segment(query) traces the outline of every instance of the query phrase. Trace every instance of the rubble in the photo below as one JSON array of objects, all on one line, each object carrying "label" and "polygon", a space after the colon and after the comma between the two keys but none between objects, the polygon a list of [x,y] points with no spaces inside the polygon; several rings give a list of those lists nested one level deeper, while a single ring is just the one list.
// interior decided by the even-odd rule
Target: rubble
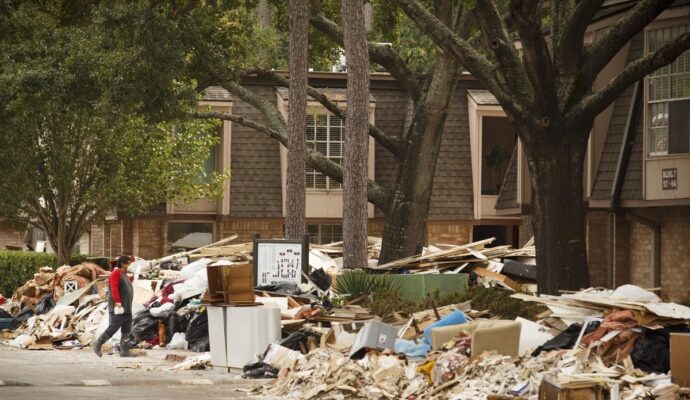
[{"label": "rubble", "polygon": [[[635,345],[644,342],[644,329],[657,334],[669,329],[690,331],[687,307],[672,303],[664,303],[651,293],[636,287],[621,287],[617,291],[587,290],[555,296],[531,296],[517,293],[513,296],[524,300],[541,302],[551,309],[541,323],[549,319],[575,323],[570,338],[564,341],[557,336],[549,341],[555,344],[541,351],[532,352],[535,345],[542,344],[552,337],[542,332],[534,322],[518,319],[518,324],[523,332],[541,333],[541,339],[524,342],[518,356],[498,354],[489,343],[485,352],[474,347],[472,337],[459,328],[482,322],[457,322],[439,330],[458,327],[456,336],[443,346],[420,357],[416,354],[406,356],[395,346],[399,353],[369,349],[361,360],[351,360],[347,355],[351,342],[342,341],[341,346],[324,345],[295,360],[292,367],[281,364],[275,367],[280,370],[275,384],[255,389],[254,394],[261,398],[312,398],[335,399],[352,398],[373,399],[412,398],[457,399],[508,398],[514,396],[535,400],[545,393],[581,392],[599,396],[586,398],[609,398],[613,393],[621,399],[675,398],[683,389],[672,383],[668,365],[658,371],[643,362],[645,358],[635,350]],[[465,304],[415,314],[410,321],[420,320],[424,327],[424,332],[408,323],[398,331],[399,337],[414,340],[423,337],[439,317],[459,312],[457,308],[469,308]],[[655,362],[668,356],[669,347],[666,341],[665,352],[656,350],[651,356]],[[342,331],[326,334],[334,345],[341,341],[332,338],[342,336]]]},{"label": "rubble", "polygon": [[[133,264],[136,311],[133,326],[134,343],[144,348],[192,349],[203,354],[185,360],[169,369],[204,369],[214,364],[210,351],[208,308],[225,316],[262,303],[269,306],[275,331],[266,350],[264,342],[244,352],[252,360],[243,367],[243,375],[248,378],[276,378],[275,382],[252,392],[259,397],[307,399],[418,399],[543,398],[544,393],[582,391],[626,399],[671,398],[684,391],[669,376],[670,335],[689,331],[690,308],[665,302],[649,291],[629,285],[613,290],[590,289],[553,296],[526,295],[525,289],[535,290],[534,244],[516,250],[506,246],[488,247],[493,239],[460,245],[439,244],[427,247],[421,254],[378,266],[380,239],[369,238],[370,269],[382,275],[402,272],[412,274],[467,274],[472,283],[490,286],[519,300],[539,303],[548,308],[533,321],[527,319],[503,320],[483,310],[473,310],[471,302],[436,307],[430,298],[427,310],[407,314],[399,310],[379,316],[365,306],[370,293],[337,293],[338,277],[342,275],[342,243],[311,245],[309,256],[310,271],[305,271],[305,283],[281,282],[253,288],[252,243],[229,244],[233,237],[202,248],[152,261],[138,260]],[[6,344],[29,349],[65,349],[88,346],[106,323],[105,272],[85,263],[80,266],[41,270],[14,295],[12,301],[2,306],[20,326],[11,336],[3,335]],[[65,291],[67,281],[76,285]]]}]

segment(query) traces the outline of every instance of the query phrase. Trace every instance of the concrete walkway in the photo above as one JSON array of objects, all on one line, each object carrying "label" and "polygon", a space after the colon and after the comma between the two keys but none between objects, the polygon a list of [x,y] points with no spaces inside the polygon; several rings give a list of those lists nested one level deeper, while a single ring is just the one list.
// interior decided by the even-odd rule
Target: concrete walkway
[{"label": "concrete walkway", "polygon": [[246,390],[253,386],[267,383],[266,381],[244,380],[238,375],[221,370],[163,370],[177,363],[165,360],[167,353],[191,357],[199,354],[188,351],[146,350],[146,356],[133,358],[121,358],[116,355],[106,355],[99,359],[88,349],[76,350],[22,350],[0,345],[0,399],[81,399],[187,399],[196,397],[201,394],[205,398],[247,398]]}]

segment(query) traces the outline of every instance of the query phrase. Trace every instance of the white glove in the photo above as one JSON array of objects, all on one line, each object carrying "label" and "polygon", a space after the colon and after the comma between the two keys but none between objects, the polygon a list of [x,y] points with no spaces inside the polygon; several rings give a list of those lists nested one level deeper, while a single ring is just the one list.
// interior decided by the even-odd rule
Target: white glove
[{"label": "white glove", "polygon": [[114,308],[114,313],[115,315],[119,315],[124,314],[124,309],[121,305],[117,304],[116,305]]}]

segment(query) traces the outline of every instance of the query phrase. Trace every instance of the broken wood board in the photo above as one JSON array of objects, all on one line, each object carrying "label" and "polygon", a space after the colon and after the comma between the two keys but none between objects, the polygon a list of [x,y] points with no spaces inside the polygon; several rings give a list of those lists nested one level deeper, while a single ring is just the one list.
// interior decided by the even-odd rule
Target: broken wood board
[{"label": "broken wood board", "polygon": [[510,288],[515,291],[520,291],[521,286],[516,282],[504,275],[490,271],[486,269],[476,265],[469,267],[471,271],[480,276],[491,280],[496,281],[508,286]]}]

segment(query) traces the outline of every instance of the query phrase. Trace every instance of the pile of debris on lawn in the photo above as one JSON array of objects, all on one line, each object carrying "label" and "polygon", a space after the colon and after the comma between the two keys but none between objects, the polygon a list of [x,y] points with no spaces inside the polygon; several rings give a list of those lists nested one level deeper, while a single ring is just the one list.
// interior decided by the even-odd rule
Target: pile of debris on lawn
[{"label": "pile of debris on lawn", "polygon": [[[420,321],[422,326],[414,328],[411,323],[398,327],[371,321],[357,332],[343,334],[341,329],[331,328],[335,333],[324,333],[324,337],[335,338],[333,343],[323,340],[320,346],[302,352],[272,344],[267,350],[263,362],[245,367],[246,376],[279,377],[275,383],[256,388],[252,393],[261,398],[328,399],[358,398],[367,399],[408,399],[559,398],[616,399],[674,399],[690,395],[690,390],[675,383],[689,380],[686,355],[690,350],[690,308],[674,303],[664,303],[654,294],[636,286],[625,285],[614,291],[589,289],[559,296],[534,296],[516,293],[515,298],[543,303],[548,309],[537,323],[527,320],[474,319],[468,303],[425,312],[412,316],[411,321]],[[677,336],[679,343],[671,355],[669,343]],[[673,362],[676,370],[672,381],[669,371]]]},{"label": "pile of debris on lawn", "polygon": [[[536,296],[536,269],[533,243],[517,250],[507,246],[489,247],[493,239],[460,245],[438,244],[424,248],[422,254],[379,265],[380,238],[369,238],[369,268],[354,271],[342,269],[342,242],[309,246],[309,269],[302,284],[281,282],[256,287],[252,263],[255,259],[253,243],[230,244],[234,236],[208,246],[156,260],[137,260],[129,267],[134,276],[135,312],[131,345],[146,348],[164,347],[210,352],[190,364],[231,368],[228,349],[223,350],[224,361],[216,361],[209,332],[214,308],[240,309],[263,304],[277,310],[278,334],[266,344],[247,344],[243,373],[246,378],[277,378],[276,382],[253,391],[259,397],[318,398],[399,398],[414,399],[541,398],[555,394],[573,395],[578,392],[594,399],[678,398],[687,392],[688,367],[672,367],[680,355],[690,352],[689,334],[690,308],[662,301],[653,293],[628,284],[614,291],[590,289],[558,296]],[[106,293],[108,272],[88,263],[72,267],[42,269],[0,308],[15,330],[1,332],[5,344],[32,349],[87,347],[107,325]],[[532,320],[477,308],[466,298],[453,297],[452,292],[465,290],[467,285],[488,290],[496,299],[512,292],[513,302],[542,304],[541,312]],[[399,291],[401,300],[388,300],[383,293]],[[375,306],[378,302],[390,302],[384,312]],[[219,330],[229,337],[230,322]],[[404,307],[403,300],[416,305],[412,310]]]}]

